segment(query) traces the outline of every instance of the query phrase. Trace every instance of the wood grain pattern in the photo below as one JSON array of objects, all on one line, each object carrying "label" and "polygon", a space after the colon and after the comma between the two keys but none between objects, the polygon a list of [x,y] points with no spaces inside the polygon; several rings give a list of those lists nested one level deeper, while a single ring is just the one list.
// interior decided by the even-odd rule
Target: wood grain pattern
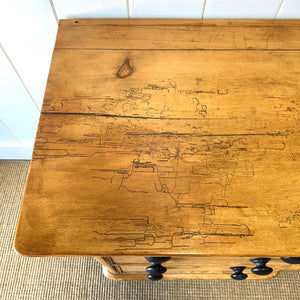
[{"label": "wood grain pattern", "polygon": [[[280,118],[287,119],[281,115],[287,114],[291,116],[290,120],[298,117],[297,101],[300,95],[299,84],[297,80],[300,58],[299,52],[263,52],[259,51],[251,52],[238,51],[233,54],[229,51],[204,52],[200,51],[136,51],[113,51],[63,50],[54,53],[43,106],[43,113],[77,113],[154,118],[184,118],[204,120],[216,119],[228,121],[230,119],[249,123],[255,117],[258,122],[263,121],[266,115],[266,121],[273,120],[277,125],[277,113]],[[130,58],[130,74],[121,79],[118,75],[120,71]],[[256,125],[263,127],[265,123]]]},{"label": "wood grain pattern", "polygon": [[299,21],[211,21],[196,23],[199,21],[155,21],[78,20],[65,20],[60,23],[32,160],[22,207],[15,243],[16,250],[23,255],[38,256],[72,255],[103,256],[135,255],[140,256],[218,256],[263,257],[300,256],[300,186],[299,182],[300,154],[299,111],[300,82]]},{"label": "wood grain pattern", "polygon": [[221,49],[234,50],[238,49],[249,50],[258,49],[262,50],[271,49],[275,49],[279,50],[284,49],[296,50],[300,49],[300,45],[299,34],[300,36],[299,20],[204,20],[145,20],[141,19],[119,20],[88,20],[82,19],[78,20],[61,20],[55,48],[90,49],[172,49],[176,50],[181,49],[197,49],[210,50]]}]

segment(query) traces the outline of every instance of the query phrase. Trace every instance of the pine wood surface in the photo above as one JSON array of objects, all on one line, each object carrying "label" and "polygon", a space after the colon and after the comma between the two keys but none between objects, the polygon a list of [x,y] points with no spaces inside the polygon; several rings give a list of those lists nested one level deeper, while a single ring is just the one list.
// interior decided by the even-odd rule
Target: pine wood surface
[{"label": "pine wood surface", "polygon": [[15,247],[20,254],[32,256],[81,255],[92,256],[128,255],[155,256],[169,256],[184,255],[265,257],[300,256],[300,208],[299,159],[300,147],[299,124],[300,68],[300,21],[266,21],[126,20],[62,20],[60,24],[51,66],[35,145],[16,236]]},{"label": "pine wood surface", "polygon": [[92,20],[81,19],[79,20],[61,20],[56,42],[56,49],[64,48],[79,49],[148,49],[177,49],[228,50],[243,49],[252,50],[257,49],[261,50],[270,49],[293,49],[298,50],[300,47],[300,42],[299,37],[300,33],[299,20],[172,20],[147,19],[115,20]]}]

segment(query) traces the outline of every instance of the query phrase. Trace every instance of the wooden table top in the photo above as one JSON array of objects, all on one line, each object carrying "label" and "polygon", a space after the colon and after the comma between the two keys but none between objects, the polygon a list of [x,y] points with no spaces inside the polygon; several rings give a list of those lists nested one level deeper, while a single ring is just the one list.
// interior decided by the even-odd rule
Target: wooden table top
[{"label": "wooden table top", "polygon": [[15,247],[20,254],[31,256],[78,255],[144,255],[148,256],[171,255],[262,256],[300,256],[300,132],[299,128],[300,94],[300,21],[267,20],[92,20],[61,20],[54,52],[16,236]]}]

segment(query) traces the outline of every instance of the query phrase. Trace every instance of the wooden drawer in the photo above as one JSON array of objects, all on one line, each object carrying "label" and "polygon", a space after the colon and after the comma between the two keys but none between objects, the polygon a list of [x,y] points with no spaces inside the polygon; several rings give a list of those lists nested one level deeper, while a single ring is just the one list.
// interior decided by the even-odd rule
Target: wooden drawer
[{"label": "wooden drawer", "polygon": [[[279,258],[273,258],[266,264],[274,270],[271,274],[263,276],[252,274],[251,269],[256,265],[250,261],[251,257],[187,257],[179,256],[177,257],[173,257],[168,261],[162,264],[167,268],[167,272],[164,275],[164,279],[178,279],[182,278],[191,279],[230,279],[233,272],[229,267],[238,266],[246,266],[244,273],[248,275],[248,279],[265,279],[275,277],[282,270],[291,270],[300,269],[300,265],[288,265]],[[144,257],[138,256],[115,256],[111,257],[95,258],[103,264],[106,269],[106,275],[111,278],[114,277],[125,277],[133,280],[146,279],[147,274],[146,269],[150,264]],[[117,280],[122,278],[113,278]]]}]

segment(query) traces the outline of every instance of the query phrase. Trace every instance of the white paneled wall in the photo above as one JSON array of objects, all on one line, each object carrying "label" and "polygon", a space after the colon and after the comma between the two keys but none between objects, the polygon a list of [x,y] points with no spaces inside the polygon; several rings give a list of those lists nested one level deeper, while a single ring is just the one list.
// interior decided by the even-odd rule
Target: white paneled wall
[{"label": "white paneled wall", "polygon": [[65,0],[52,0],[59,19],[74,18],[128,18],[127,4],[127,0]]},{"label": "white paneled wall", "polygon": [[203,11],[204,5],[205,0],[171,0],[151,0],[153,1],[145,0],[129,0],[129,7],[130,17],[135,18],[189,18],[202,18]]},{"label": "white paneled wall", "polygon": [[259,19],[270,18],[274,18],[281,4],[282,0],[208,0],[205,7],[204,18],[255,18]]},{"label": "white paneled wall", "polygon": [[35,133],[39,115],[39,111],[26,90],[2,49],[0,49],[0,128],[0,158],[15,158],[24,159],[30,157],[31,155]]},{"label": "white paneled wall", "polygon": [[300,0],[83,0],[0,0],[0,159],[30,159],[37,125],[53,49],[57,27],[57,19],[70,18],[202,18],[260,18],[273,19],[277,18],[286,19],[291,18],[300,19]]},{"label": "white paneled wall", "polygon": [[278,13],[278,16],[276,17],[283,19],[287,18],[300,19],[300,0],[287,0],[283,1],[282,5]]},{"label": "white paneled wall", "polygon": [[0,134],[0,158],[11,159],[30,159],[34,141],[47,78],[56,34],[57,28],[57,23],[51,6],[48,0],[0,0],[0,7],[0,118],[1,125]]},{"label": "white paneled wall", "polygon": [[2,125],[7,126],[19,143],[27,143],[32,142],[32,139],[35,135],[35,128],[37,124],[39,115],[39,111],[32,100],[3,51],[0,49],[0,92],[1,90],[0,99],[0,118]]},{"label": "white paneled wall", "polygon": [[50,4],[48,0],[0,0],[0,42],[26,85],[38,107],[41,107],[47,76],[57,29],[57,24]]}]

